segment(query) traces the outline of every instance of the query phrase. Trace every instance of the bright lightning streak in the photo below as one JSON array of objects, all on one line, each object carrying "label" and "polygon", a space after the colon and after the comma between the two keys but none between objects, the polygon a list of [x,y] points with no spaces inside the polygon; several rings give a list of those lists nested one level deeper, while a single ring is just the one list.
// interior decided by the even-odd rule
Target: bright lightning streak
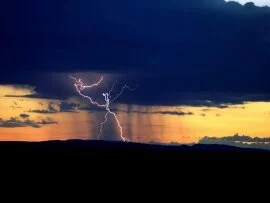
[{"label": "bright lightning streak", "polygon": [[105,104],[100,104],[92,99],[91,97],[83,94],[82,91],[87,88],[91,88],[97,86],[99,86],[102,81],[103,81],[103,77],[102,76],[98,82],[88,86],[84,85],[81,79],[78,79],[72,76],[69,77],[74,80],[75,80],[75,84],[74,85],[78,93],[83,97],[89,100],[90,100],[91,104],[95,105],[98,107],[103,108],[107,111],[105,115],[105,120],[101,123],[100,128],[100,134],[98,137],[99,140],[100,138],[100,137],[103,133],[103,126],[108,120],[108,114],[111,114],[115,119],[117,123],[118,127],[120,131],[120,136],[123,141],[125,141],[128,139],[123,136],[123,131],[119,121],[115,113],[110,110],[110,104],[123,94],[124,89],[135,90],[126,85],[122,87],[121,91],[112,99],[111,98],[111,94],[117,82],[116,80],[115,82],[111,88],[108,93],[103,93],[102,96],[103,96],[105,100]]},{"label": "bright lightning streak", "polygon": [[112,102],[116,100],[117,98],[123,94],[124,89],[134,90],[136,90],[129,87],[130,86],[124,85],[126,86],[122,87],[121,92],[114,97],[110,102]]},{"label": "bright lightning streak", "polygon": [[73,79],[77,82],[74,85],[78,93],[83,97],[89,100],[90,100],[90,102],[94,105],[98,106],[99,107],[106,107],[106,105],[102,105],[94,101],[93,101],[91,97],[83,94],[84,93],[80,92],[87,88],[91,88],[95,86],[97,86],[102,82],[103,78],[102,76],[101,78],[98,82],[93,84],[89,86],[88,86],[83,85],[83,83],[81,79],[78,79],[72,76],[69,77]]}]

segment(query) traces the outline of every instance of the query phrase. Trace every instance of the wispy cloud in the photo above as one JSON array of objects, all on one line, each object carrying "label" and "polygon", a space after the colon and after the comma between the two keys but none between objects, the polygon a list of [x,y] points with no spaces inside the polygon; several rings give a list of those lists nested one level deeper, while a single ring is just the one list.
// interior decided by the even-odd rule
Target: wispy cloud
[{"label": "wispy cloud", "polygon": [[125,111],[120,111],[122,112],[131,113],[146,114],[155,114],[170,115],[179,116],[194,115],[194,113],[192,112],[175,111],[129,111],[131,112]]},{"label": "wispy cloud", "polygon": [[26,119],[30,117],[30,115],[26,114],[20,114],[19,116],[24,119]]},{"label": "wispy cloud", "polygon": [[190,115],[194,115],[194,113],[190,112],[176,111],[153,111],[155,112],[150,112],[150,114],[157,114],[170,115],[181,116]]},{"label": "wispy cloud", "polygon": [[242,135],[235,134],[237,135],[232,136],[220,137],[204,137],[201,139],[200,139],[199,143],[204,144],[216,144],[229,145],[241,147],[250,147],[257,148],[270,149],[270,138],[268,137],[264,138],[254,137],[255,138],[248,136]]},{"label": "wispy cloud", "polygon": [[52,119],[48,117],[39,121],[30,120],[26,115],[26,114],[22,116],[22,114],[21,113],[20,117],[24,117],[23,120],[18,119],[20,118],[14,117],[9,118],[11,119],[5,120],[1,118],[0,119],[0,128],[15,128],[26,127],[41,128],[41,127],[46,125],[57,124],[57,122]]},{"label": "wispy cloud", "polygon": [[59,111],[62,112],[74,112],[76,111],[76,107],[77,109],[80,105],[77,103],[61,102],[59,105]]},{"label": "wispy cloud", "polygon": [[206,112],[212,110],[210,109],[202,109],[202,111]]},{"label": "wispy cloud", "polygon": [[21,109],[23,107],[17,106],[10,106],[13,110],[16,109]]},{"label": "wispy cloud", "polygon": [[46,114],[50,114],[57,113],[58,111],[56,108],[56,103],[54,102],[49,102],[47,109],[41,109],[29,110],[30,113]]},{"label": "wispy cloud", "polygon": [[64,112],[75,113],[77,108],[80,106],[79,104],[75,103],[71,103],[64,101],[63,101],[59,103],[57,102],[49,102],[47,109],[39,109],[29,110],[30,113],[45,114],[49,114],[60,113]]},{"label": "wispy cloud", "polygon": [[34,93],[35,94],[28,94],[20,95],[8,94],[4,95],[5,97],[14,98],[23,98],[38,99],[59,99],[59,98],[47,96],[42,96],[38,94]]}]

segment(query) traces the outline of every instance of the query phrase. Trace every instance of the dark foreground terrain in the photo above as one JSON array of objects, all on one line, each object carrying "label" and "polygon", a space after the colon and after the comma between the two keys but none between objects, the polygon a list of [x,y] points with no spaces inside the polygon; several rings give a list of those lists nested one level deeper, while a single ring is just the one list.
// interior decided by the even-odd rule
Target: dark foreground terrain
[{"label": "dark foreground terrain", "polygon": [[199,144],[191,146],[181,145],[177,146],[161,145],[117,142],[71,140],[69,141],[59,141],[37,142],[0,142],[0,157],[2,160],[6,158],[13,160],[20,160],[35,159],[40,160],[45,158],[58,159],[70,159],[68,160],[83,158],[91,158],[91,160],[136,160],[146,160],[150,159],[159,160],[205,160],[209,159],[214,160],[220,160],[224,159],[233,160],[237,159],[254,160],[265,159],[270,160],[270,151],[255,149],[246,149],[222,145],[203,145]]}]

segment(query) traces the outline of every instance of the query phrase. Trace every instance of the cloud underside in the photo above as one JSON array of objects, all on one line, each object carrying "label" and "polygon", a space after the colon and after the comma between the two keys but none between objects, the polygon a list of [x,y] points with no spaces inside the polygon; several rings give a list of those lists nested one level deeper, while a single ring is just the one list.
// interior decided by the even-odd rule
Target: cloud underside
[{"label": "cloud underside", "polygon": [[[21,120],[20,119],[15,117],[11,117],[10,119],[6,120],[0,118],[0,128],[17,128],[26,127],[41,128],[41,127],[46,125],[57,124],[57,122],[50,118],[49,117],[41,120],[40,121],[36,121],[28,119],[28,118]],[[20,117],[24,117],[26,116],[22,116]]]},{"label": "cloud underside", "polygon": [[[135,114],[155,114],[170,115],[179,116],[194,115],[194,113],[193,112],[175,111],[148,111],[136,110],[132,110],[128,111],[115,108],[112,108],[111,111],[118,113],[130,113]],[[87,107],[83,107],[77,109],[91,112],[107,112],[106,109],[100,108],[94,108],[91,106]]]},{"label": "cloud underside", "polygon": [[[124,104],[168,106],[178,105],[180,106],[184,106],[207,107],[202,111],[209,111],[211,107],[222,109],[229,108],[244,108],[242,105],[249,102],[270,102],[270,95],[257,93],[253,94],[241,92],[232,93],[212,92],[173,92],[170,90],[165,91],[161,89],[158,93],[156,88],[151,89],[151,87],[147,86],[143,87],[138,88],[134,91],[130,92],[127,91],[115,102]],[[55,100],[63,100],[57,104],[56,103],[57,109],[54,105],[54,103],[50,103],[47,109],[34,109],[29,111],[33,113],[48,114],[63,112],[76,112],[76,109],[81,106],[77,103],[72,103],[64,101],[70,97],[76,95],[76,91],[73,89],[66,88],[68,89],[62,91],[63,95],[62,96],[56,95],[52,92],[52,95],[48,96],[42,96],[37,94],[33,95],[23,95],[19,96],[15,95],[5,95],[5,97],[40,99]],[[82,110],[87,110],[92,108],[85,107],[87,108],[79,108]],[[147,88],[149,90],[144,90]]]},{"label": "cloud underside", "polygon": [[47,109],[39,109],[29,110],[29,113],[45,114],[49,114],[62,113],[64,112],[69,113],[76,113],[76,110],[80,105],[76,103],[71,103],[64,101],[63,101],[59,103],[53,102],[49,102]]},{"label": "cloud underside", "polygon": [[195,115],[191,112],[175,111],[131,111],[131,113],[147,114],[156,114],[169,115],[180,116],[191,115]]}]

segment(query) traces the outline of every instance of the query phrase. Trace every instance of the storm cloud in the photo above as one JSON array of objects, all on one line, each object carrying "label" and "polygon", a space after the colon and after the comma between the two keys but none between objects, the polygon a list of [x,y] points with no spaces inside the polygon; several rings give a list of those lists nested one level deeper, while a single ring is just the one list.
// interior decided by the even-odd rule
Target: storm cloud
[{"label": "storm cloud", "polygon": [[[6,17],[1,19],[1,54],[3,59],[0,64],[5,70],[0,76],[0,83],[17,83],[34,85],[43,93],[49,97],[61,97],[70,96],[71,92],[66,90],[58,91],[59,86],[47,86],[40,79],[43,72],[56,72],[71,73],[75,72],[122,73],[127,75],[126,79],[128,83],[139,84],[136,92],[120,98],[119,102],[149,105],[181,105],[204,106],[225,108],[229,105],[240,104],[249,101],[269,101],[270,89],[268,76],[270,72],[270,9],[266,7],[257,7],[250,3],[243,5],[233,2],[227,3],[223,0],[178,1],[174,0],[147,0],[127,1],[123,0],[77,1],[38,1],[30,0],[26,2],[9,3],[9,1],[1,2],[1,12]],[[54,83],[57,78],[51,77],[46,83]],[[49,89],[53,95],[48,95]]]}]

